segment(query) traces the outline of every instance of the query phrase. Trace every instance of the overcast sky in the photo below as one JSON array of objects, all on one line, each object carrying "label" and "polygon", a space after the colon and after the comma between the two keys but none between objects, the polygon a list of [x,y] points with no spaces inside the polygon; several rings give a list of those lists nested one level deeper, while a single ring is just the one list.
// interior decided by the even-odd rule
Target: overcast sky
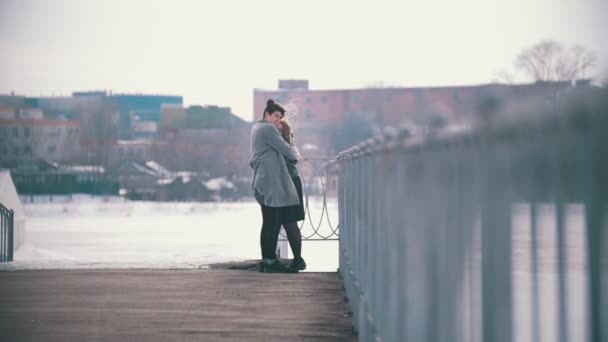
[{"label": "overcast sky", "polygon": [[543,39],[551,38],[567,44],[580,44],[598,53],[598,65],[591,76],[608,77],[608,19],[608,0],[464,0],[340,1],[336,0],[278,1],[174,1],[0,0],[0,93],[14,93],[29,96],[69,95],[73,91],[106,89],[118,92],[184,95],[185,104],[213,104],[231,107],[236,114],[248,120],[252,118],[253,88],[276,89],[278,78],[302,78],[310,80],[311,89],[360,88],[373,83],[398,86],[454,85],[487,83],[493,80],[497,71],[513,69],[513,62],[519,51]]}]

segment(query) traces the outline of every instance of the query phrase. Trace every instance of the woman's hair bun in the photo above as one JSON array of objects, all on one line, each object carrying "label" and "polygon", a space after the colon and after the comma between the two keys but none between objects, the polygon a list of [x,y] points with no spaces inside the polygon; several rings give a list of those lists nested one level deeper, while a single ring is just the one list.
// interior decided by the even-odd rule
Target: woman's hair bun
[{"label": "woman's hair bun", "polygon": [[266,103],[267,106],[270,107],[275,105],[275,101],[272,99],[268,99]]}]

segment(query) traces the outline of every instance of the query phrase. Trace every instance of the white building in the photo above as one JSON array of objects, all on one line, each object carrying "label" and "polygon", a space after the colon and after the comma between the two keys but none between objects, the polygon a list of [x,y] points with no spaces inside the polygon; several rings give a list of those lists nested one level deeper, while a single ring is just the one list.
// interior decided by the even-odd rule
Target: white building
[{"label": "white building", "polygon": [[[18,163],[24,161],[36,159],[44,159],[51,162],[70,162],[78,156],[80,151],[80,125],[78,121],[70,120],[26,119],[0,119],[0,160],[10,163]],[[34,111],[26,114],[37,118],[38,114]]]},{"label": "white building", "polygon": [[25,237],[25,213],[14,185],[9,171],[5,170],[0,170],[0,203],[7,208],[14,211],[14,249],[16,249],[23,244]]}]

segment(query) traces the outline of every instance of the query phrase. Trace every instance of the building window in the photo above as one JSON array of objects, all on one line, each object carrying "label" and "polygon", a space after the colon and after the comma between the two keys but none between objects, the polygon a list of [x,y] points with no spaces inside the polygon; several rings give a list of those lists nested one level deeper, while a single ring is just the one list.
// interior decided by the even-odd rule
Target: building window
[{"label": "building window", "polygon": [[14,148],[13,146],[13,154],[16,156],[18,156],[20,152],[20,151],[19,147],[15,146]]},{"label": "building window", "polygon": [[418,88],[415,92],[415,109],[416,111],[421,113],[425,111],[425,101],[424,90]]},{"label": "building window", "polygon": [[388,101],[386,102],[391,102],[392,100],[392,95],[389,94],[386,99]]},{"label": "building window", "polygon": [[56,146],[48,146],[48,153],[53,154],[56,152]]},{"label": "building window", "polygon": [[24,137],[29,137],[30,135],[30,128],[28,127],[24,127],[23,131]]},{"label": "building window", "polygon": [[24,154],[27,155],[31,155],[32,153],[32,151],[31,146],[25,146],[24,149]]},{"label": "building window", "polygon": [[58,128],[50,130],[48,135],[50,136],[48,137],[56,137],[60,136],[61,132],[61,128],[59,126]]},{"label": "building window", "polygon": [[17,127],[13,127],[13,135],[14,137],[18,137],[19,135],[19,128]]},{"label": "building window", "polygon": [[308,118],[308,119],[312,118],[313,114],[310,109],[306,109],[305,114],[306,118]]},{"label": "building window", "polygon": [[359,101],[359,97],[356,95],[353,96],[353,101],[354,103],[358,103]]},{"label": "building window", "polygon": [[7,147],[5,146],[0,146],[0,155],[5,156],[7,156],[8,152]]},{"label": "building window", "polygon": [[327,101],[327,100],[326,96],[322,96],[321,99],[321,103],[325,104]]},{"label": "building window", "polygon": [[306,103],[311,103],[312,101],[310,96],[307,96],[306,99]]},{"label": "building window", "polygon": [[461,100],[458,92],[456,91],[454,91],[452,95],[452,99],[454,104],[458,106],[459,105],[461,105]]}]

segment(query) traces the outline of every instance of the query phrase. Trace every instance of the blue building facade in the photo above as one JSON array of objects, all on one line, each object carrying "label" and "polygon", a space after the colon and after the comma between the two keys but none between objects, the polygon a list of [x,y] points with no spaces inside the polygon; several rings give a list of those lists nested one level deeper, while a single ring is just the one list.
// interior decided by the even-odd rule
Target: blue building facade
[{"label": "blue building facade", "polygon": [[133,128],[133,122],[138,121],[159,122],[162,108],[164,105],[183,106],[183,96],[153,95],[110,95],[111,99],[119,114],[119,139],[124,140],[130,140],[138,137]]}]

